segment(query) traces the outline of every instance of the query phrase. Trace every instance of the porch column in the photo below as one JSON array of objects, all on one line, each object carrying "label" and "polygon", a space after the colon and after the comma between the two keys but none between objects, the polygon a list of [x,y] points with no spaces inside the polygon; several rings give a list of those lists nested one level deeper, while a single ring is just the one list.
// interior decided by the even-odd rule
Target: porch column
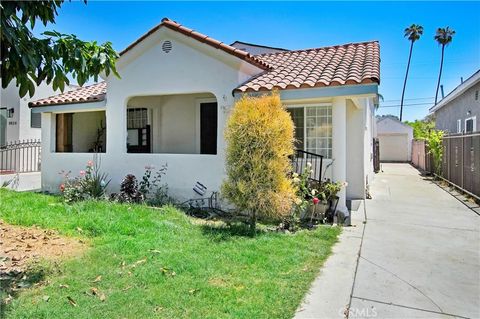
[{"label": "porch column", "polygon": [[[332,175],[334,182],[345,182],[346,180],[347,148],[346,108],[346,98],[336,98],[333,100],[332,113],[332,158],[334,161]],[[346,192],[345,188],[342,188],[338,195],[340,199],[336,209],[345,212],[347,211],[346,202]]]}]

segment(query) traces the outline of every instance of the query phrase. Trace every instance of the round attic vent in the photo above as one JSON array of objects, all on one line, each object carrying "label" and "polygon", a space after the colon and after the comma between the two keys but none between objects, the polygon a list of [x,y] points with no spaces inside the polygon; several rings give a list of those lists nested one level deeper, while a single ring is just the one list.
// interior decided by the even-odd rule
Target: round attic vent
[{"label": "round attic vent", "polygon": [[172,42],[167,40],[168,41],[164,41],[162,45],[162,49],[165,53],[169,53],[172,49]]}]

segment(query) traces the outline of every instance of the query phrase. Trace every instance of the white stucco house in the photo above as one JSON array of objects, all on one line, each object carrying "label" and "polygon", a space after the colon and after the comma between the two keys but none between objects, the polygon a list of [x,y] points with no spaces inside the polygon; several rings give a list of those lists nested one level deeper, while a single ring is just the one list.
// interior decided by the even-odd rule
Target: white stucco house
[{"label": "white stucco house", "polygon": [[41,115],[32,111],[28,106],[29,102],[44,98],[61,93],[60,91],[55,92],[51,86],[44,83],[36,87],[34,96],[30,97],[27,93],[26,97],[20,98],[19,93],[19,89],[13,81],[5,88],[0,89],[0,146],[10,143],[23,140],[36,140],[41,138]]},{"label": "white stucco house", "polygon": [[[325,156],[324,167],[333,162],[325,171],[325,175],[337,181],[348,181],[348,187],[341,192],[339,207],[345,207],[347,199],[365,198],[365,185],[373,178],[372,147],[374,112],[380,78],[379,73],[380,66],[379,45],[376,41],[294,51],[242,43],[227,45],[166,18],[160,23],[121,52],[116,66],[121,78],[113,76],[105,77],[103,82],[30,103],[32,110],[42,114],[42,189],[56,192],[61,181],[60,170],[80,171],[91,158],[93,149],[100,151],[102,170],[110,175],[112,191],[117,191],[123,177],[130,172],[141,178],[145,165],[169,165],[165,180],[172,195],[179,198],[194,198],[193,186],[198,181],[207,186],[208,192],[218,191],[225,176],[224,159],[225,155],[224,126],[235,101],[244,94],[259,95],[276,89],[293,117],[299,148]],[[96,135],[101,126],[105,128],[105,134]]]},{"label": "white stucco house", "polygon": [[413,128],[407,124],[403,123],[395,117],[391,116],[384,116],[377,119],[377,126],[376,128],[380,146],[380,161],[403,162],[410,162],[411,160],[413,133]]}]

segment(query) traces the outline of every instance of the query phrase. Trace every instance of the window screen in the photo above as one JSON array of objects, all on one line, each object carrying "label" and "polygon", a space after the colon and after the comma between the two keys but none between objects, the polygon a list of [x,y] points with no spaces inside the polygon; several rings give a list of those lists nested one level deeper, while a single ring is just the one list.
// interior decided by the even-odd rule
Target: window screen
[{"label": "window screen", "polygon": [[473,130],[473,119],[467,119],[465,122],[465,128],[466,132],[473,132],[474,128]]},{"label": "window screen", "polygon": [[32,109],[31,111],[31,128],[41,128],[41,113],[34,113]]}]

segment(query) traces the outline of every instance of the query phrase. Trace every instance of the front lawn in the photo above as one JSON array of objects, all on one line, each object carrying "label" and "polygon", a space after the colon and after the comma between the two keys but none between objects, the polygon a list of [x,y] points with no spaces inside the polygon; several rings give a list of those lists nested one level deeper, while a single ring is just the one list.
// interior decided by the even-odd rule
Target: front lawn
[{"label": "front lawn", "polygon": [[339,228],[321,227],[314,231],[301,231],[294,234],[287,234],[263,231],[254,238],[243,235],[243,227],[231,228],[208,225],[202,221],[191,218],[173,207],[154,209],[139,205],[126,205],[104,202],[83,202],[72,205],[63,204],[59,197],[28,193],[19,193],[0,189],[0,218],[7,223],[26,226],[35,225],[45,228],[58,230],[60,234],[77,237],[88,243],[90,248],[82,256],[67,260],[59,266],[49,266],[44,283],[36,288],[25,290],[13,300],[4,313],[7,318],[258,318],[291,318],[328,255],[340,232]]}]

